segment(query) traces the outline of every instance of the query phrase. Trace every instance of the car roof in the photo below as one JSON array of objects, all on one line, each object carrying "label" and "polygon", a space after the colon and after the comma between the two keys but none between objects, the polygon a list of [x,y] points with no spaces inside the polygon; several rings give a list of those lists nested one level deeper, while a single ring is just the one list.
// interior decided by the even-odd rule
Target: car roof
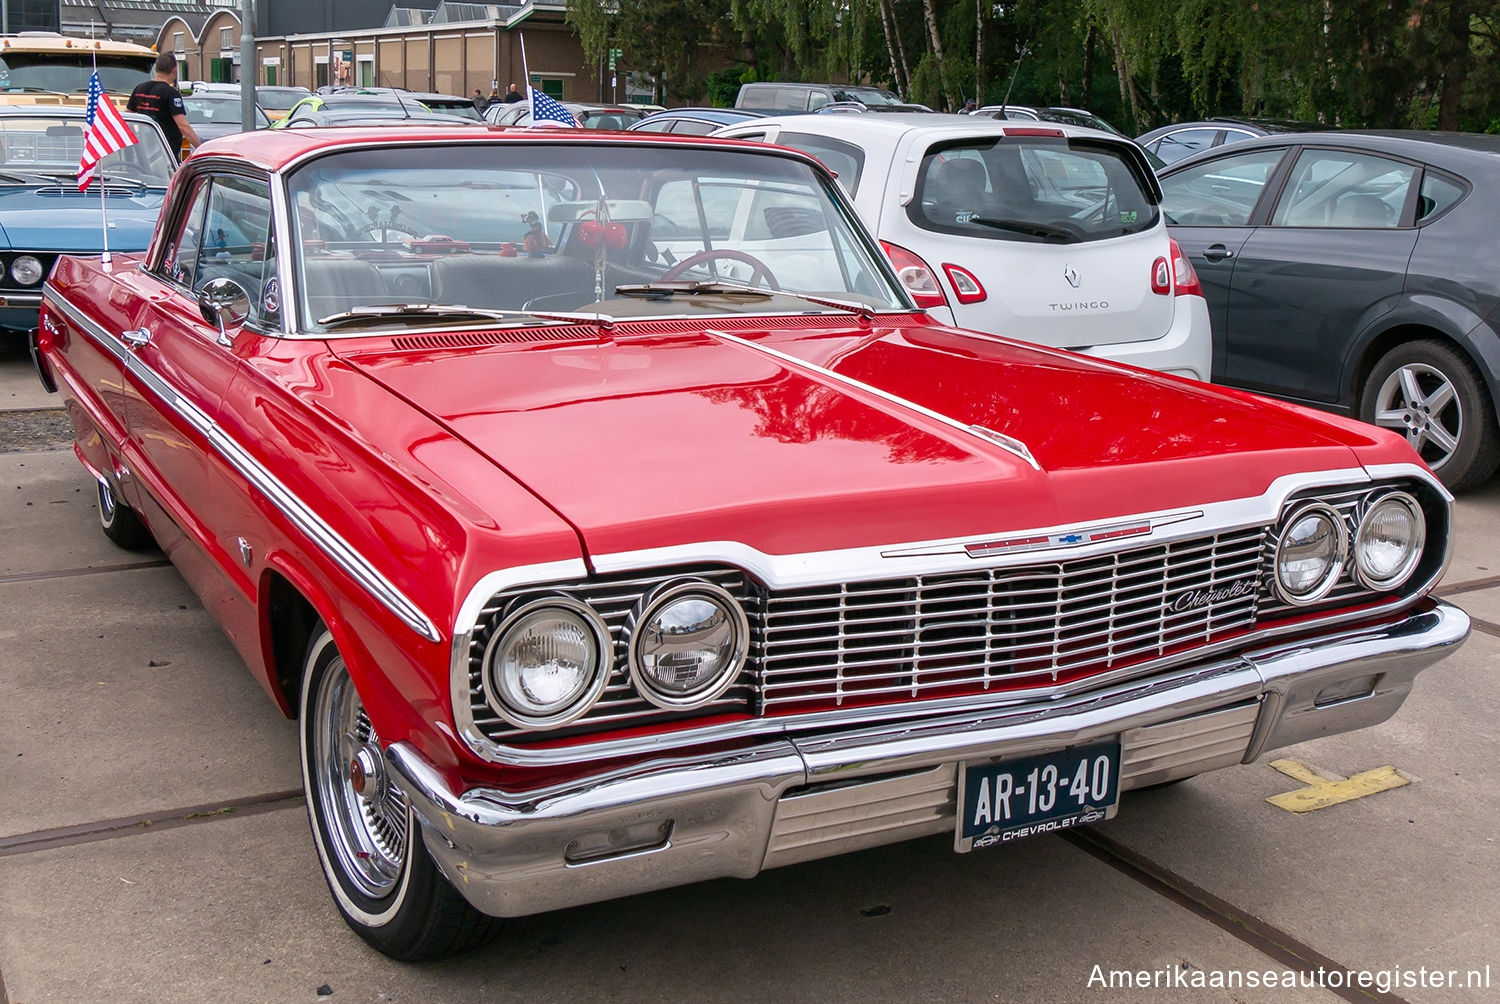
[{"label": "car roof", "polygon": [[1121,142],[1123,138],[1104,131],[1062,123],[1019,122],[964,115],[946,115],[928,112],[893,112],[879,115],[832,115],[813,118],[804,114],[768,116],[736,125],[751,126],[774,125],[811,128],[822,134],[845,138],[880,135],[896,136],[915,131],[933,135],[958,137],[992,135],[1010,130],[1056,130],[1069,137],[1098,138]]},{"label": "car roof", "polygon": [[1317,132],[1279,133],[1244,140],[1196,153],[1175,162],[1162,170],[1163,176],[1175,173],[1185,167],[1228,154],[1240,154],[1258,149],[1287,147],[1301,145],[1355,149],[1425,160],[1437,166],[1479,168],[1493,172],[1500,169],[1500,135],[1428,131],[1378,130],[1326,130]]},{"label": "car roof", "polygon": [[214,141],[212,155],[230,157],[269,171],[278,171],[313,154],[354,146],[440,146],[444,144],[557,143],[619,144],[633,146],[715,147],[745,151],[785,153],[819,166],[819,161],[799,152],[760,143],[721,138],[633,132],[562,129],[529,130],[478,124],[463,125],[450,118],[444,124],[425,116],[420,120],[406,120],[408,127],[394,131],[389,126],[403,124],[401,119],[382,120],[378,125],[334,125],[311,129],[284,128],[237,133]]}]

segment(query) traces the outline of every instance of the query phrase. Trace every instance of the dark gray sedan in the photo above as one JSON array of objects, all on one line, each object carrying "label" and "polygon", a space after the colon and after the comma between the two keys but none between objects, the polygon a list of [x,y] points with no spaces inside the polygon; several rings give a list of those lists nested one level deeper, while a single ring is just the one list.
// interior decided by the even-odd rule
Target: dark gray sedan
[{"label": "dark gray sedan", "polygon": [[1221,382],[1352,414],[1402,432],[1450,489],[1465,489],[1486,480],[1500,463],[1495,406],[1500,380],[1500,136],[1447,133],[1353,133],[1340,131],[1262,137],[1187,158],[1160,173],[1169,228],[1197,271],[1209,304],[1214,342],[1213,379]]}]

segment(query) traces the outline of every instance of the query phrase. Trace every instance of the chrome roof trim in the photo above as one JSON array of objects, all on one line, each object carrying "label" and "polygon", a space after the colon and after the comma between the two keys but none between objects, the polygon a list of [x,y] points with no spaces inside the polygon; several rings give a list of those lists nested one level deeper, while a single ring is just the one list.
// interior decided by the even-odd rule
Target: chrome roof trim
[{"label": "chrome roof trim", "polygon": [[119,338],[107,332],[68,301],[50,281],[44,287],[52,303],[156,394],[167,406],[208,440],[211,446],[322,551],[383,606],[424,639],[434,642],[443,640],[433,621],[307,505],[195,404],[131,351]]},{"label": "chrome roof trim", "polygon": [[961,421],[855,379],[781,351],[713,328],[706,328],[705,333],[711,336],[777,359],[794,368],[815,373],[827,379],[865,392],[909,411],[939,422],[972,438],[1001,449],[1023,460],[1035,471],[1043,470],[1025,444],[1013,437]]}]

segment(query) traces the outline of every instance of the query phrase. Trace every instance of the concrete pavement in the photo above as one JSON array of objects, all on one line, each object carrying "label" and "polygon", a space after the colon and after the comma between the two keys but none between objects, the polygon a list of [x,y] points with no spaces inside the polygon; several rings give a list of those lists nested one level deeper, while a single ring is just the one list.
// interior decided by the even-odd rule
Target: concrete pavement
[{"label": "concrete pavement", "polygon": [[[1401,714],[1381,727],[1277,752],[1342,775],[1389,763],[1417,778],[1409,786],[1296,817],[1263,801],[1297,784],[1263,763],[1228,769],[1159,791],[1129,794],[1098,837],[1147,863],[1156,880],[1118,855],[1102,860],[1077,843],[1051,836],[959,857],[946,836],[770,872],[751,882],[714,882],[515,921],[494,945],[441,964],[402,966],[373,952],[343,926],[321,881],[300,801],[294,730],[255,684],[194,596],[158,555],[119,552],[98,533],[90,481],[69,452],[0,453],[0,850],[0,1004],[52,1001],[847,1000],[1339,1000],[1326,990],[1108,990],[1089,983],[1094,969],[1176,971],[1283,968],[1260,929],[1344,966],[1491,970],[1491,989],[1402,988],[1393,999],[1430,1002],[1500,1000],[1500,758],[1496,758],[1500,619],[1500,483],[1459,502],[1459,546],[1444,589],[1485,618],[1468,647],[1423,677]],[[21,359],[0,353],[0,409],[25,398]]]}]

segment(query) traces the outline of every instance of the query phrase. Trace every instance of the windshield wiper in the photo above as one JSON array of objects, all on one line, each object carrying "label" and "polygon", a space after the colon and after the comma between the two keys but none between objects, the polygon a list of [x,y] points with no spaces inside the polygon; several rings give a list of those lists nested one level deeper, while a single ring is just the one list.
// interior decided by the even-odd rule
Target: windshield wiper
[{"label": "windshield wiper", "polygon": [[710,281],[665,282],[619,285],[614,288],[615,295],[653,299],[668,299],[677,294],[690,295],[709,295],[738,296],[755,299],[768,299],[774,296],[774,292],[733,283]]},{"label": "windshield wiper", "polygon": [[999,219],[976,216],[971,216],[968,222],[992,228],[1050,240],[1062,240],[1071,243],[1080,239],[1080,235],[1073,231],[1046,224],[1010,219]]},{"label": "windshield wiper", "polygon": [[132,186],[141,190],[145,190],[151,186],[146,182],[129,175],[107,174],[101,174],[101,184],[114,184],[128,186]]},{"label": "windshield wiper", "polygon": [[530,318],[542,323],[583,319],[593,320],[593,315],[576,317],[533,313],[528,311],[476,308],[460,305],[420,304],[389,304],[352,309],[328,315],[317,320],[318,325],[330,328],[363,321],[410,320],[433,322],[470,320],[507,320],[517,318]]}]

